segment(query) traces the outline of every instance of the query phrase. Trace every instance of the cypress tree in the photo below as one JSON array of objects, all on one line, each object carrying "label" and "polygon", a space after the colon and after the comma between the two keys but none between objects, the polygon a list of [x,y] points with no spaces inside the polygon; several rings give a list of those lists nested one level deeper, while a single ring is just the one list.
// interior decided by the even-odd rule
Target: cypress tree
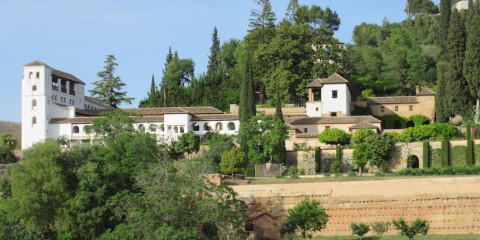
[{"label": "cypress tree", "polygon": [[445,139],[443,141],[442,139],[441,152],[441,166],[443,167],[447,167],[451,165],[450,160],[450,144],[449,140]]},{"label": "cypress tree", "polygon": [[466,41],[466,33],[463,20],[459,12],[456,10],[452,12],[447,43],[446,57],[448,61],[448,66],[446,76],[447,81],[446,84],[446,101],[448,104],[447,110],[450,115],[456,115],[458,114],[464,116],[468,112],[469,106],[471,103],[469,94],[468,86],[463,74],[463,65],[465,57]]},{"label": "cypress tree", "polygon": [[146,99],[142,100],[139,105],[140,108],[153,107],[160,107],[160,99],[159,92],[156,85],[154,76],[152,73],[151,86],[150,90],[147,94],[147,95]]},{"label": "cypress tree", "polygon": [[441,0],[440,3],[440,17],[439,21],[438,38],[440,49],[444,50],[446,48],[446,44],[445,40],[447,39],[450,20],[451,10],[451,0]]},{"label": "cypress tree", "polygon": [[240,146],[244,152],[248,152],[248,147],[246,143],[248,137],[243,132],[243,127],[248,124],[249,119],[256,114],[256,110],[254,94],[254,85],[253,81],[252,70],[251,57],[247,55],[244,71],[245,71],[244,76],[242,83],[239,107],[239,116],[241,128],[239,134],[239,140]]},{"label": "cypress tree", "polygon": [[466,80],[467,80],[469,93],[476,99],[475,122],[476,124],[480,123],[480,58],[480,16],[477,14],[475,14],[469,23],[464,64],[463,68],[463,72]]},{"label": "cypress tree", "polygon": [[[163,72],[163,76],[162,81],[160,85],[161,90],[160,88],[159,96],[160,106],[167,107],[169,106],[168,95],[168,90],[166,81],[165,76],[167,72],[168,66],[169,63],[173,60],[174,56],[172,53],[172,50],[170,46],[169,49],[166,59]],[[178,57],[177,53],[175,51],[175,53],[177,56]]]},{"label": "cypress tree", "polygon": [[466,162],[467,166],[473,166],[474,164],[474,141],[470,139],[468,140],[467,141],[466,158]]},{"label": "cypress tree", "polygon": [[428,141],[424,141],[423,144],[423,169],[426,169],[430,167],[430,146]]},{"label": "cypress tree", "polygon": [[210,53],[209,60],[207,68],[207,75],[211,76],[212,75],[216,73],[220,70],[220,63],[221,65],[220,56],[220,41],[218,37],[218,32],[216,27],[214,27],[214,30],[212,36],[212,45],[210,49]]},{"label": "cypress tree", "polygon": [[[281,163],[285,162],[286,156],[286,152],[285,141],[282,139],[278,139],[274,146],[272,157],[274,162]],[[280,123],[278,124],[284,124],[284,122],[282,110],[282,103],[280,94],[280,90],[277,86],[275,93],[275,106],[276,108],[275,115],[274,119]]]}]

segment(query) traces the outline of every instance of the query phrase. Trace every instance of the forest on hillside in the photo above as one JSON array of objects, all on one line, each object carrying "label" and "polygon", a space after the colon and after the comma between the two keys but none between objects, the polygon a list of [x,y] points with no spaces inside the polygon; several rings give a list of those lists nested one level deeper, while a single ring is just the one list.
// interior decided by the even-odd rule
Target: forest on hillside
[{"label": "forest on hillside", "polygon": [[201,106],[210,105],[227,112],[230,103],[239,103],[241,86],[246,76],[246,65],[250,60],[252,76],[254,81],[256,103],[274,106],[275,89],[281,89],[279,94],[282,102],[302,106],[307,100],[306,85],[315,78],[324,78],[335,72],[339,73],[351,81],[355,97],[415,95],[415,86],[427,87],[439,93],[437,102],[438,121],[447,121],[450,116],[461,115],[467,120],[473,118],[475,99],[480,96],[476,90],[480,85],[479,80],[473,78],[480,71],[478,62],[479,46],[475,43],[479,33],[476,29],[479,25],[480,11],[478,5],[470,2],[471,6],[468,10],[452,11],[450,6],[457,1],[451,0],[441,0],[439,7],[430,0],[407,0],[406,19],[400,22],[390,22],[386,17],[382,24],[359,23],[354,29],[351,43],[345,44],[334,38],[334,34],[341,26],[341,18],[333,9],[321,7],[317,5],[300,5],[298,0],[290,0],[284,19],[278,19],[272,10],[270,0],[258,0],[256,9],[251,10],[250,29],[244,39],[231,39],[221,43],[219,31],[214,27],[207,71],[195,77],[195,65],[192,59],[182,58],[180,53],[171,49],[165,59],[165,67],[161,79],[157,80],[152,75],[151,86],[139,107],[186,106]]}]

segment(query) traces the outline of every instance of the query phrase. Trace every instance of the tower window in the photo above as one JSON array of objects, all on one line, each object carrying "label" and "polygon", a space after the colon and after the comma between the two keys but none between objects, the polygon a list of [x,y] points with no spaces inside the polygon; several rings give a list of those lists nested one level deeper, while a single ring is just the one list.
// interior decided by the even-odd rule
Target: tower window
[{"label": "tower window", "polygon": [[37,91],[37,86],[35,85],[32,86],[32,91]]},{"label": "tower window", "polygon": [[37,102],[34,98],[32,101],[32,109],[36,109],[37,105]]},{"label": "tower window", "polygon": [[399,111],[399,107],[397,106],[395,106],[395,111]]},{"label": "tower window", "polygon": [[381,106],[380,110],[381,112],[385,112],[385,107],[383,106]]},{"label": "tower window", "polygon": [[332,90],[332,98],[338,98],[338,91],[336,90]]},{"label": "tower window", "polygon": [[411,104],[409,107],[409,111],[413,111],[413,106]]},{"label": "tower window", "polygon": [[36,72],[36,78],[39,79],[40,77],[40,73],[38,72]]},{"label": "tower window", "polygon": [[32,79],[33,77],[33,73],[31,71],[29,74],[29,79]]},{"label": "tower window", "polygon": [[37,118],[36,117],[32,117],[32,125],[36,125],[37,123]]}]

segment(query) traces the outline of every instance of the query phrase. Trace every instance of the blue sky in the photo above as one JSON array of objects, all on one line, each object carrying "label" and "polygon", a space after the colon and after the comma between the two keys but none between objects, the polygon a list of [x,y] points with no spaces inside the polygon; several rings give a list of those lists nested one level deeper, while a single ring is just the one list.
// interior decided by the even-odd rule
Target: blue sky
[{"label": "blue sky", "polygon": [[[196,65],[195,74],[201,74],[206,70],[213,27],[217,26],[221,43],[232,38],[242,39],[247,33],[251,9],[257,8],[253,0],[179,0],[175,1],[159,0],[29,0],[0,0],[0,92],[3,100],[0,106],[0,120],[20,122],[21,116],[21,78],[23,65],[36,60],[41,60],[52,67],[72,74],[87,83],[87,89],[92,89],[90,83],[98,80],[96,73],[102,70],[106,54],[115,54],[119,65],[116,72],[127,85],[128,96],[136,98],[133,104],[121,107],[137,107],[139,101],[145,97],[150,85],[151,75],[155,74],[158,83],[161,78],[166,54],[170,46],[179,53],[180,57],[193,59]],[[340,30],[334,35],[343,42],[350,42],[354,26],[363,22],[380,24],[386,16],[393,23],[407,18],[404,11],[406,0],[298,0],[301,5],[319,5],[323,8],[329,7],[338,13],[342,21]],[[283,19],[289,0],[270,0],[278,19]],[[440,0],[435,0],[436,5]]]}]

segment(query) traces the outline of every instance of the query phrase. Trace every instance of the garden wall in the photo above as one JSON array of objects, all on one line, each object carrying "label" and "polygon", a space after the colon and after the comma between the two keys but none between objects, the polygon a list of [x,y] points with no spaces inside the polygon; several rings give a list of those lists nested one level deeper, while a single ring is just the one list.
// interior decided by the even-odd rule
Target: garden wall
[{"label": "garden wall", "polygon": [[[371,223],[377,221],[390,221],[401,217],[409,221],[419,218],[427,220],[430,224],[429,234],[480,234],[480,181],[480,177],[468,177],[426,178],[345,182],[257,185],[242,185],[232,186],[242,200],[245,200],[251,213],[259,211],[268,213],[278,219],[270,227],[269,234],[276,233],[270,236],[262,236],[274,239],[279,238],[278,231],[288,210],[307,197],[320,201],[325,208],[329,218],[326,229],[314,235],[334,236],[332,235],[347,236],[352,234],[349,226],[351,222],[362,222]],[[399,235],[396,230],[391,229],[386,235]]]}]

